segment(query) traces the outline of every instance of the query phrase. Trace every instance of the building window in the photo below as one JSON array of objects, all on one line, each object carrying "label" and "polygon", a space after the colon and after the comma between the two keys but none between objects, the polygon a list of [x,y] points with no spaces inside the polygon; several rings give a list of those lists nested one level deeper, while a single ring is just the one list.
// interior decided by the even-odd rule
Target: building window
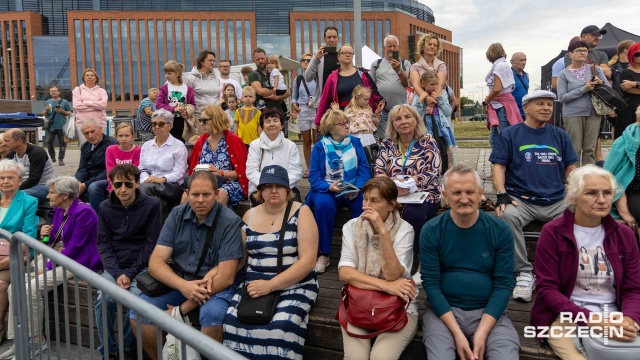
[{"label": "building window", "polygon": [[107,20],[101,20],[102,30],[102,37],[101,41],[104,45],[104,56],[105,60],[104,62],[103,87],[107,92],[109,100],[112,100],[113,84],[112,80],[113,76],[111,67],[113,63],[113,54],[110,49],[110,40],[109,25],[108,27],[109,21]]},{"label": "building window", "polygon": [[121,19],[120,23],[122,54],[122,63],[121,63],[123,70],[123,84],[124,88],[123,93],[123,100],[128,101],[130,100],[131,92],[131,75],[129,69],[130,63],[129,48],[130,36],[127,21]]},{"label": "building window", "polygon": [[385,36],[387,36],[391,34],[391,31],[390,20],[384,20],[385,31],[384,29]]},{"label": "building window", "polygon": [[225,25],[225,21],[218,21],[218,35],[220,38],[220,59],[228,59],[228,55],[226,49],[226,44],[229,40],[226,34],[228,33],[224,30]]},{"label": "building window", "polygon": [[309,22],[309,20],[304,20],[303,23],[303,32],[305,36],[305,50],[303,51],[307,51],[306,45],[308,44],[309,48],[308,49],[309,52],[313,53],[313,49],[315,48],[313,40],[315,38],[314,34],[312,34]]},{"label": "building window", "polygon": [[209,43],[209,38],[208,36],[209,32],[207,29],[207,21],[203,20],[200,24],[201,24],[201,38],[202,50],[209,50],[211,49],[211,45]]},{"label": "building window", "polygon": [[301,58],[301,56],[304,52],[303,48],[302,47],[302,39],[304,35],[301,31],[301,21],[296,19],[295,24],[295,33],[294,33],[296,37],[296,60]]},{"label": "building window", "polygon": [[114,83],[115,101],[120,101],[122,92],[121,85],[121,81],[122,77],[120,73],[121,60],[119,40],[119,34],[120,32],[117,20],[112,20],[111,23],[111,39],[113,46],[114,62],[113,60],[114,76]]},{"label": "building window", "polygon": [[245,59],[244,63],[251,63],[252,61],[252,49],[251,36],[252,32],[251,23],[249,20],[245,20],[244,23],[245,48]]},{"label": "building window", "polygon": [[183,64],[186,69],[187,63],[187,59],[185,59],[183,54],[182,27],[182,22],[176,19],[174,22],[175,29],[174,30],[176,46],[176,56],[175,58],[177,62]]},{"label": "building window", "polygon": [[227,36],[228,52],[228,58],[233,65],[235,62],[236,57],[236,53],[235,49],[237,45],[235,39],[234,31],[235,27],[234,28],[234,23],[232,20],[228,20],[227,23],[227,27],[226,32]]},{"label": "building window", "polygon": [[89,23],[91,21],[87,20],[83,20],[83,33],[84,49],[85,53],[84,53],[86,61],[86,67],[93,67],[93,62],[92,57],[93,53],[91,50],[91,39],[90,37],[91,35]]},{"label": "building window", "polygon": [[318,21],[316,20],[312,20],[311,22],[312,26],[312,30],[311,32],[316,40],[316,41],[312,43],[312,48],[316,48],[315,47],[316,44],[320,44],[323,42],[320,40],[322,35],[319,34],[318,29]]},{"label": "building window", "polygon": [[136,71],[140,73],[141,79],[141,94],[140,98],[144,98],[147,93],[147,89],[150,87],[148,78],[149,76],[149,66],[147,63],[147,59],[149,58],[149,54],[147,50],[148,46],[148,42],[147,31],[145,27],[145,20],[138,20],[138,27],[140,42],[140,52],[138,57],[139,65],[140,70],[136,69]]},{"label": "building window", "polygon": [[382,20],[377,20],[376,23],[376,29],[377,47],[377,51],[375,52],[382,53],[384,47],[383,46],[383,40],[385,36],[382,26]]},{"label": "building window", "polygon": [[217,55],[217,60],[224,58],[218,47],[217,42],[217,22],[215,21],[210,21],[209,24],[209,28],[208,33],[211,34],[211,38],[210,42],[211,44],[209,49],[216,53]]},{"label": "building window", "polygon": [[[134,19],[129,21],[130,32],[130,36],[128,44],[131,48],[130,63],[131,68],[132,88],[132,99],[138,101],[140,100],[139,96],[141,92],[140,87],[140,79],[141,75],[138,69],[139,64],[140,60],[140,54],[144,52],[142,42],[143,41],[138,39],[137,23]],[[135,44],[140,44],[138,49],[135,48]]]},{"label": "building window", "polygon": [[191,67],[189,65],[195,62],[195,57],[192,51],[192,43],[195,43],[195,41],[192,42],[191,37],[191,23],[189,20],[185,20],[183,23],[184,40],[185,54],[184,62],[186,67],[185,71],[190,71]]},{"label": "building window", "polygon": [[167,54],[167,60],[176,60],[176,56],[174,51],[173,46],[172,40],[174,39],[173,30],[173,22],[170,20],[166,20],[165,24],[166,38],[165,38],[167,50],[166,52]]}]

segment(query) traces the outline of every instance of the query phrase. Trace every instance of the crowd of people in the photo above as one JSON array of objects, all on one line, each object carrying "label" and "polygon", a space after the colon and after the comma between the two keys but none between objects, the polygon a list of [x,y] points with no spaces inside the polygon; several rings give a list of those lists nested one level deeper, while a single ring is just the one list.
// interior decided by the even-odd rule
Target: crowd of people
[{"label": "crowd of people", "polygon": [[[113,137],[104,134],[107,98],[94,70],[86,69],[69,105],[52,86],[45,113],[51,120],[47,149],[28,143],[24,132],[15,128],[4,133],[0,149],[0,227],[11,232],[21,231],[35,237],[38,232],[37,204],[48,200],[53,209],[53,222],[38,229],[48,245],[170,315],[176,307],[207,335],[249,358],[302,358],[310,313],[319,293],[317,276],[329,268],[338,209],[348,207],[353,218],[343,226],[338,275],[348,288],[387,294],[407,304],[400,326],[374,328],[354,316],[342,317],[347,295],[341,299],[341,321],[345,359],[398,359],[418,331],[418,289],[425,290],[427,310],[422,317],[422,339],[429,359],[519,358],[520,338],[506,311],[509,298],[529,303],[538,287],[530,322],[538,327],[561,323],[560,312],[589,314],[606,308],[622,313],[624,334],[611,340],[634,341],[640,326],[640,255],[637,244],[640,196],[640,107],[631,109],[640,94],[640,44],[623,42],[610,68],[602,54],[593,49],[604,30],[589,25],[569,46],[569,56],[554,82],[558,94],[541,89],[530,92],[524,52],[513,53],[509,66],[505,49],[498,42],[490,45],[486,54],[492,65],[486,79],[489,91],[482,104],[487,107],[493,183],[497,196],[495,215],[478,209],[484,197],[480,175],[467,165],[453,162],[456,142],[450,116],[458,104],[448,85],[447,65],[439,59],[441,40],[427,33],[418,41],[414,65],[397,56],[398,38],[391,35],[384,39],[384,56],[367,70],[352,65],[354,47],[339,44],[338,29],[329,27],[324,30],[325,45],[301,58],[303,73],[287,87],[279,70],[279,59],[259,48],[252,51],[256,69],[242,69],[244,85],[229,77],[231,62],[222,59],[216,72],[214,51],[202,51],[190,73],[174,60],[164,65],[166,84],[150,90],[138,109],[135,124],[119,123]],[[115,338],[116,300],[99,291],[94,310],[101,340],[98,350],[102,358],[117,359],[120,345],[127,358],[135,358],[135,337],[140,337],[145,352],[153,359],[159,358],[155,324],[131,311],[126,315],[122,345]],[[619,133],[602,168],[591,165],[600,160],[596,146],[601,118],[595,115],[589,92],[597,86],[608,86],[610,77],[614,87],[623,93],[629,107],[608,114]],[[55,151],[53,144],[72,108],[81,145],[80,161],[75,177],[54,175]],[[56,264],[32,258],[39,270],[30,285],[46,291],[75,276],[70,271],[49,272]],[[29,335],[39,351],[47,347],[42,331],[43,291],[31,291]],[[8,258],[0,259],[0,320],[13,317]],[[533,220],[546,222],[538,242],[534,265],[528,259],[523,228]],[[245,312],[248,303],[275,296],[276,304],[268,320],[259,322]],[[568,338],[551,338],[548,343],[557,355],[574,360],[583,356]],[[301,134],[306,172],[297,145],[285,137],[288,114],[297,119]],[[141,292],[137,285],[145,276],[162,284],[162,292]],[[563,103],[564,129],[550,124],[556,99]],[[231,208],[250,199],[251,209],[240,218]],[[0,321],[0,340],[15,337],[12,320],[6,330]],[[301,178],[309,178],[310,190],[304,200],[297,185]],[[406,203],[407,195],[422,193],[421,202]],[[65,147],[62,140],[57,164],[64,166]],[[141,147],[134,143],[135,135],[148,137]],[[293,94],[290,114],[283,101]],[[11,358],[14,347],[0,356]]]}]

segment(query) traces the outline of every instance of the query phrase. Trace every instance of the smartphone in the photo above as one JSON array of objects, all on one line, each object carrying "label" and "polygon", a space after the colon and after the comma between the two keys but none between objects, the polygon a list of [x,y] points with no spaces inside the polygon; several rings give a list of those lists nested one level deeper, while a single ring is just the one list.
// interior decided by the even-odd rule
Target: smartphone
[{"label": "smartphone", "polygon": [[395,50],[397,51],[393,51],[392,55],[392,59],[397,60],[399,60],[399,51]]},{"label": "smartphone", "polygon": [[593,74],[590,81],[595,81],[596,77],[595,73],[594,76]]},{"label": "smartphone", "polygon": [[324,48],[324,52],[330,54],[335,54],[337,52],[337,48],[334,46],[329,46]]}]

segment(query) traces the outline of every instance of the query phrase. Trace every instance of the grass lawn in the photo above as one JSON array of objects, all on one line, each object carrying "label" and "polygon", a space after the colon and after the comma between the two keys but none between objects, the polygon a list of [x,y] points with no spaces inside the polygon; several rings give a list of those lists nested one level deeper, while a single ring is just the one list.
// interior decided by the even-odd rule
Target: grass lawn
[{"label": "grass lawn", "polygon": [[479,138],[488,140],[489,132],[486,126],[486,122],[476,122],[466,121],[464,122],[456,123],[454,126],[454,134],[456,138]]}]

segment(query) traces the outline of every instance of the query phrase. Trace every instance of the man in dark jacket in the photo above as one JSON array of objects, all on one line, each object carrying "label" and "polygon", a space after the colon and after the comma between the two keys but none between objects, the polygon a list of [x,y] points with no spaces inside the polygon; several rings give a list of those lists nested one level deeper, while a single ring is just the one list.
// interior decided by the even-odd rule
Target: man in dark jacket
[{"label": "man in dark jacket", "polygon": [[[100,204],[100,210],[97,245],[104,268],[103,277],[136,295],[141,294],[136,285],[136,276],[147,268],[150,256],[155,246],[161,227],[161,207],[158,199],[139,192],[140,171],[132,164],[121,164],[116,166],[108,173],[114,189],[109,198]],[[117,301],[99,290],[95,306],[95,313],[101,345],[98,349],[103,358],[118,359],[118,343],[114,332],[117,310]],[[135,338],[130,327],[130,322],[127,315],[123,322],[123,334],[125,358],[131,354],[135,359]],[[103,334],[103,316],[107,317],[107,334]],[[106,314],[103,313],[102,302],[106,302]]]},{"label": "man in dark jacket", "polygon": [[89,119],[83,122],[81,126],[81,131],[87,140],[81,147],[81,156],[79,166],[77,171],[75,177],[80,183],[80,194],[87,193],[91,207],[99,214],[99,207],[101,202],[106,199],[108,183],[106,169],[105,156],[107,147],[111,145],[117,144],[117,140],[108,136],[103,134],[101,126],[97,120]]}]

